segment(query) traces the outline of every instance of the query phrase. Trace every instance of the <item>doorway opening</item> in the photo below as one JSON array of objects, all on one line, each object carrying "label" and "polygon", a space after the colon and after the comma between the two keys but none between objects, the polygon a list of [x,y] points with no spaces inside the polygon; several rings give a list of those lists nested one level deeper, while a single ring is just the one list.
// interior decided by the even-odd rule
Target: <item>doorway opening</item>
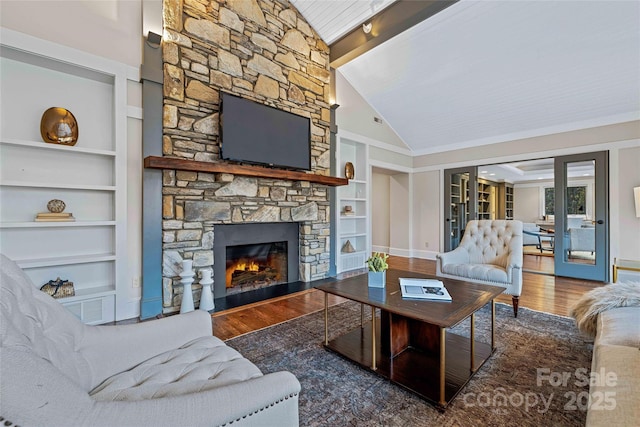
[{"label": "doorway opening", "polygon": [[[449,211],[445,205],[445,235],[451,237],[446,239],[453,250],[459,238],[455,234],[456,213],[463,211],[472,218],[485,219],[515,219],[523,222],[523,237],[524,271],[541,274],[556,275],[604,281],[608,278],[608,160],[606,151],[576,155],[496,164],[446,171],[445,185],[448,192],[444,199],[450,198]],[[456,197],[461,197],[461,205],[454,203]],[[464,188],[464,197],[456,196]],[[459,183],[456,177],[461,177],[464,182]]]}]

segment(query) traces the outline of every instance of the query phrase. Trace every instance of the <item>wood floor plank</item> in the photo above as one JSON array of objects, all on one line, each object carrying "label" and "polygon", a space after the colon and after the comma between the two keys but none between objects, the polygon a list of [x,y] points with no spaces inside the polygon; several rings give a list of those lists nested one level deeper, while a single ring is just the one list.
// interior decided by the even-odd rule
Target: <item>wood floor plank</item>
[{"label": "wood floor plank", "polygon": [[[215,313],[212,317],[214,335],[224,340],[277,324],[324,309],[324,293],[313,288],[301,292],[232,309]],[[585,280],[557,277],[546,274],[536,274],[529,272],[523,272],[523,290],[519,306],[568,317],[570,308],[585,292],[604,284]],[[392,257],[388,259],[390,267],[403,270],[435,275],[436,261],[414,258]],[[552,268],[553,259],[548,257],[540,257],[532,255],[525,255],[525,268],[534,266],[544,272]],[[511,295],[500,295],[496,301],[511,304]],[[344,301],[344,299],[330,295],[329,304],[334,305]]]}]

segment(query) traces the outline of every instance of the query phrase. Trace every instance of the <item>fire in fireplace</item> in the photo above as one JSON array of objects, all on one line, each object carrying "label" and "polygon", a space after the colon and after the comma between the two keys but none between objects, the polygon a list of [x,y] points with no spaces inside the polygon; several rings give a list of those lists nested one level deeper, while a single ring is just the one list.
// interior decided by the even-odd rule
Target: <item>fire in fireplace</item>
[{"label": "fire in fireplace", "polygon": [[227,295],[287,282],[288,276],[287,241],[279,242],[230,246],[226,246],[226,291]]},{"label": "fire in fireplace", "polygon": [[[299,224],[295,222],[274,223],[220,224],[215,225],[214,254],[214,296],[218,298],[253,290],[261,291],[265,288],[275,285],[282,285],[298,281],[300,260],[299,253]],[[247,264],[248,259],[259,267],[233,266],[237,263]],[[274,270],[278,270],[278,274],[274,274]]]}]

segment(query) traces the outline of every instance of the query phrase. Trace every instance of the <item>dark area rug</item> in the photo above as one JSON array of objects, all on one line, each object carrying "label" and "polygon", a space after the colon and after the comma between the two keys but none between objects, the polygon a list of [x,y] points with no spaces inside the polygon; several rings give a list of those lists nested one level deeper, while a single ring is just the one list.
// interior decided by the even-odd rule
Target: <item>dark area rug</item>
[{"label": "dark area rug", "polygon": [[[227,344],[239,351],[266,373],[284,370],[292,372],[300,381],[302,389],[299,399],[300,421],[301,426],[565,426],[583,426],[585,422],[589,374],[592,345],[581,336],[571,319],[520,308],[518,318],[513,318],[512,307],[496,303],[496,351],[446,409],[441,412],[415,395],[323,348],[324,324],[323,312],[314,313],[297,319],[229,340]],[[345,333],[360,324],[360,304],[348,302],[330,308],[329,319],[330,338]],[[476,314],[476,340],[490,342],[490,306],[486,306]],[[469,324],[467,320],[451,331],[468,336]]]}]

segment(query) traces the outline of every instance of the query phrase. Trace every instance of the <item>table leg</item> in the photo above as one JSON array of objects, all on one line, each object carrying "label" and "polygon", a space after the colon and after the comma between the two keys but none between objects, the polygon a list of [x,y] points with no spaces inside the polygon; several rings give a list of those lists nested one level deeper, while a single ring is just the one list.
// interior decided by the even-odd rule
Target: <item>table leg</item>
[{"label": "table leg", "polygon": [[446,345],[446,328],[440,328],[440,373],[439,380],[440,378],[439,403],[440,405],[444,406],[446,405],[445,392],[446,358],[446,353],[445,349]]},{"label": "table leg", "polygon": [[475,313],[472,313],[470,317],[470,371],[475,373],[475,317]]},{"label": "table leg", "polygon": [[615,283],[617,282],[618,272],[618,268],[614,261],[613,270],[613,283]]},{"label": "table leg", "polygon": [[361,328],[364,328],[364,321],[365,317],[364,310],[364,304],[361,303]]},{"label": "table leg", "polygon": [[324,337],[325,345],[328,345],[328,293],[325,292],[324,295],[324,328],[325,326]]},{"label": "table leg", "polygon": [[371,324],[372,334],[372,340],[371,338],[372,346],[372,370],[376,370],[377,369],[376,362],[376,333],[375,312],[375,307],[371,306],[372,318]]}]

